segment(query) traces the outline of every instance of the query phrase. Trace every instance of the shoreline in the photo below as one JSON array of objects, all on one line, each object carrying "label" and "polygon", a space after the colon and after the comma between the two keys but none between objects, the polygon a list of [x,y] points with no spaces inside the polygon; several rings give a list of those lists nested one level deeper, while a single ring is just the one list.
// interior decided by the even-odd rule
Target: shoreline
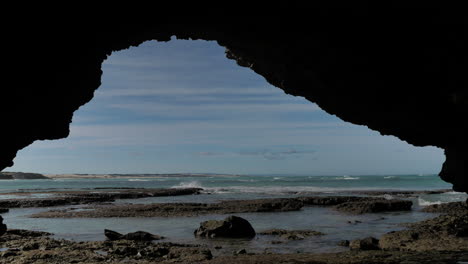
[{"label": "shoreline", "polygon": [[[335,238],[327,237],[327,232],[311,226],[311,230],[289,230],[285,237],[271,235],[262,228],[257,229],[258,239],[251,243],[264,243],[260,247],[247,243],[239,244],[234,240],[210,240],[204,239],[186,240],[163,233],[167,240],[141,243],[132,241],[74,241],[44,236],[22,236],[11,234],[0,236],[0,263],[20,263],[28,261],[66,263],[73,261],[88,263],[117,263],[124,261],[131,263],[173,262],[186,263],[289,263],[293,262],[326,263],[397,263],[401,260],[412,260],[418,263],[432,263],[437,260],[449,262],[463,260],[461,251],[468,251],[468,233],[459,222],[468,221],[468,216],[451,214],[465,208],[465,204],[459,202],[450,206],[427,206],[423,208],[433,208],[434,213],[427,213],[434,218],[412,223],[404,228],[388,227],[383,235],[379,235],[379,250],[350,250],[346,247],[336,245]],[[56,190],[52,189],[26,193],[30,195],[47,193],[55,196],[39,198],[0,199],[0,208],[7,203],[13,211],[42,208],[45,219],[70,214],[71,218],[81,217],[92,224],[95,219],[127,219],[129,225],[141,228],[137,222],[124,217],[135,217],[132,219],[142,219],[146,217],[163,216],[171,223],[178,217],[187,216],[192,225],[202,220],[196,216],[203,215],[206,220],[233,214],[268,215],[267,217],[285,215],[285,220],[290,215],[304,214],[304,208],[322,208],[320,212],[330,211],[342,220],[340,224],[347,225],[351,230],[379,222],[383,212],[390,221],[399,215],[412,212],[424,212],[419,208],[408,208],[409,201],[424,195],[439,194],[452,191],[447,189],[402,191],[356,191],[351,195],[343,195],[349,192],[339,192],[340,195],[331,195],[326,192],[309,192],[307,197],[304,193],[298,192],[285,198],[246,199],[222,200],[222,196],[211,195],[203,192],[201,188],[168,188],[164,189],[144,188],[97,188],[83,190]],[[318,243],[319,239],[325,239],[323,243],[334,242],[339,253],[315,253],[293,250],[299,243]],[[139,204],[140,199],[159,197],[168,197],[157,203]],[[215,204],[194,202],[202,193],[205,198],[219,199]],[[305,237],[312,230],[322,232],[324,238]],[[273,223],[275,229],[287,228],[288,223],[280,221]],[[184,202],[163,203],[172,200],[171,196],[180,196]],[[437,227],[447,231],[436,231],[441,237],[432,237]],[[369,216],[373,219],[366,222],[357,216]],[[114,229],[112,222],[102,222],[109,228]],[[187,236],[193,236],[193,231],[183,230]],[[26,194],[22,192],[11,192],[4,195]],[[156,224],[162,220],[157,218],[152,220]],[[443,216],[447,212],[454,216]],[[93,211],[97,218],[90,216]],[[125,199],[132,199],[129,204]],[[124,202],[114,204],[118,200]],[[239,194],[239,198],[245,197]],[[43,229],[49,231],[54,229]]]},{"label": "shoreline", "polygon": [[95,263],[154,263],[203,263],[210,264],[221,263],[225,264],[240,263],[328,263],[380,264],[405,262],[412,263],[456,263],[468,260],[468,228],[459,224],[468,222],[468,211],[463,212],[452,212],[430,219],[412,224],[402,231],[390,231],[377,239],[373,239],[372,246],[368,244],[369,238],[365,238],[348,242],[350,249],[335,253],[306,253],[300,252],[284,254],[272,252],[254,253],[246,249],[230,252],[222,249],[226,245],[219,241],[213,244],[206,244],[206,239],[200,239],[198,243],[185,244],[170,242],[155,242],[123,239],[100,241],[77,242],[68,240],[50,238],[50,233],[22,230],[10,230],[0,237],[0,263],[68,263],[72,262]]}]

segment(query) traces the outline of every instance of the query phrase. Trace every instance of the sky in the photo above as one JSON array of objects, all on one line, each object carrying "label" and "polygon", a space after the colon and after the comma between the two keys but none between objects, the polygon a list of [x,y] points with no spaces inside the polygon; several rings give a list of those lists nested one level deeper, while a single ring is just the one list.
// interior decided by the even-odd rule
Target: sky
[{"label": "sky", "polygon": [[350,124],[321,110],[317,105],[301,97],[292,96],[267,83],[263,77],[225,57],[224,49],[214,42],[179,40],[174,39],[169,42],[146,42],[137,47],[113,53],[103,64],[102,86],[96,91],[93,100],[76,111],[70,129],[70,136],[66,139],[51,141],[38,141],[18,153],[14,166],[5,170],[35,172],[48,174],[73,173],[202,173],[310,175],[426,174],[438,173],[445,158],[442,150],[434,147],[414,147],[392,136],[384,136],[363,126]]}]

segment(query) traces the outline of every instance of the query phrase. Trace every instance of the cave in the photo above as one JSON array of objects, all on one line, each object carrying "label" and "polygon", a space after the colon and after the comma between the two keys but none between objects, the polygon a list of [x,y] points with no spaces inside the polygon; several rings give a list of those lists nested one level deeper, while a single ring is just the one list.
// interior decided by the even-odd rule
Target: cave
[{"label": "cave", "polygon": [[95,90],[101,85],[102,63],[112,52],[138,45],[149,40],[168,41],[172,38],[215,41],[226,50],[226,57],[264,77],[268,82],[289,94],[304,97],[329,113],[355,124],[364,125],[385,135],[392,135],[415,146],[436,146],[444,149],[446,158],[439,177],[452,184],[455,191],[468,192],[466,141],[467,83],[467,21],[462,8],[443,6],[411,7],[331,6],[324,4],[305,8],[299,5],[278,6],[263,12],[247,11],[243,8],[209,8],[203,5],[182,7],[182,12],[160,12],[146,14],[141,6],[134,14],[139,19],[131,19],[129,6],[126,12],[84,17],[82,13],[37,13],[27,17],[27,28],[16,26],[6,30],[9,41],[5,50],[8,68],[12,73],[5,74],[8,84],[1,92],[0,118],[3,122],[1,142],[0,170],[12,165],[16,152],[37,140],[51,140],[67,137],[74,111],[91,100]]}]

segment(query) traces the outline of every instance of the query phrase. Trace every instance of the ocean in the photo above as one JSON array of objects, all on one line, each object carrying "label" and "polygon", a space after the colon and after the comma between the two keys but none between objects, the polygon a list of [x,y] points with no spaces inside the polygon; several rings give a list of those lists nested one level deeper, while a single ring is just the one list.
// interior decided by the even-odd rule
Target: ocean
[{"label": "ocean", "polygon": [[[39,212],[70,207],[81,207],[76,205],[48,208],[23,208],[13,209],[2,215],[9,228],[16,228],[43,231],[54,233],[54,237],[79,241],[105,240],[103,229],[110,229],[124,233],[142,230],[167,237],[167,241],[176,242],[206,244],[213,246],[218,244],[224,246],[221,251],[230,252],[240,249],[247,248],[249,252],[276,252],[280,253],[305,252],[333,252],[346,250],[336,244],[342,240],[349,240],[371,236],[378,237],[388,232],[403,229],[402,223],[416,222],[437,216],[437,214],[422,212],[418,210],[427,205],[466,200],[467,194],[449,191],[439,194],[423,194],[418,197],[408,199],[413,200],[413,210],[406,212],[396,212],[356,215],[348,215],[335,211],[328,207],[305,207],[300,211],[268,213],[247,213],[235,214],[248,220],[257,231],[273,228],[292,229],[310,229],[322,232],[327,235],[279,244],[271,244],[273,238],[259,235],[254,240],[246,240],[198,239],[193,236],[193,231],[199,226],[200,222],[211,219],[223,219],[228,215],[208,215],[189,217],[109,218],[73,218],[65,219],[29,218],[28,215]],[[204,190],[202,194],[196,195],[117,200],[115,204],[128,203],[138,204],[147,203],[190,202],[211,203],[223,200],[289,197],[313,195],[363,195],[357,191],[408,190],[431,190],[450,189],[451,185],[443,181],[436,175],[422,175],[308,176],[210,176],[152,177],[136,175],[128,178],[64,179],[40,180],[0,180],[0,199],[29,198],[51,196],[46,191],[92,189],[107,188],[175,188],[198,187]],[[385,199],[392,199],[392,195],[384,194]],[[29,194],[29,192],[45,191],[44,193]]]}]

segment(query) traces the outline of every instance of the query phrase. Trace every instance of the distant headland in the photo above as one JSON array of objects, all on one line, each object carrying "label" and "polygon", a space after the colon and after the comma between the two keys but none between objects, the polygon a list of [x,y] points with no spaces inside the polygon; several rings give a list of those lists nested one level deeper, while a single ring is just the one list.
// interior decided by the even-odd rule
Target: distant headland
[{"label": "distant headland", "polygon": [[15,172],[0,172],[0,180],[21,180],[40,179],[50,179],[50,178],[38,173],[33,173]]}]

